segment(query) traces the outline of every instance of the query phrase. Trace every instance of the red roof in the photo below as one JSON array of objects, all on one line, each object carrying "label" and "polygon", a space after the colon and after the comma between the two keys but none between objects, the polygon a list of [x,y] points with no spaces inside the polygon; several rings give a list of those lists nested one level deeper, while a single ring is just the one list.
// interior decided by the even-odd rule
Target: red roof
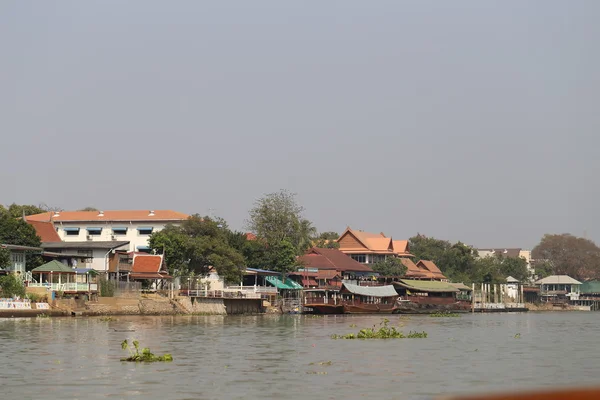
[{"label": "red roof", "polygon": [[34,227],[36,234],[40,237],[42,242],[62,242],[52,223],[50,222],[33,221],[27,220],[27,223]]},{"label": "red roof", "polygon": [[246,239],[249,240],[256,240],[257,236],[253,233],[249,232],[247,233],[246,234]]},{"label": "red roof", "polygon": [[186,220],[189,216],[185,214],[169,210],[117,210],[115,211],[72,211],[48,212],[32,215],[26,217],[27,221],[40,221],[47,222],[51,221],[64,222],[79,222],[83,221],[87,222],[116,221],[179,221]]},{"label": "red roof", "polygon": [[319,248],[312,248],[305,254],[299,258],[300,262],[307,268],[315,268],[321,270],[323,269],[334,270],[341,272],[347,271],[362,272],[372,272],[372,268],[366,265],[361,264],[337,249]]},{"label": "red roof", "polygon": [[141,255],[135,254],[133,260],[132,273],[158,273],[161,269],[163,260],[161,255]]}]

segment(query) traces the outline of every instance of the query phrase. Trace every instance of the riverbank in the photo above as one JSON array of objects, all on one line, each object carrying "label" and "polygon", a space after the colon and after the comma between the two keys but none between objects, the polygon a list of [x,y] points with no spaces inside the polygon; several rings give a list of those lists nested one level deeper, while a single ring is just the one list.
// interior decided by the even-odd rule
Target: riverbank
[{"label": "riverbank", "polygon": [[231,299],[176,297],[172,299],[156,296],[146,297],[101,297],[96,301],[87,301],[71,299],[60,299],[52,301],[49,309],[35,309],[35,306],[30,309],[0,309],[0,318],[27,317],[35,317],[39,315],[56,316],[100,316],[133,315],[149,315],[153,316],[170,315],[223,315],[246,314],[260,314],[265,312],[266,308],[261,299]]}]

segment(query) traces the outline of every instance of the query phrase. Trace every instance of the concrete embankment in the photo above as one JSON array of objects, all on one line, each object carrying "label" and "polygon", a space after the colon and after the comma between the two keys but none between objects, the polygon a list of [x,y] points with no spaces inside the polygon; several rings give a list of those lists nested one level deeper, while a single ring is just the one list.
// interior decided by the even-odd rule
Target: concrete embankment
[{"label": "concrete embankment", "polygon": [[88,301],[69,299],[61,299],[55,300],[50,304],[51,308],[40,310],[32,309],[0,310],[0,318],[21,317],[34,317],[41,314],[52,316],[66,316],[70,315],[81,316],[126,315],[222,315],[245,314],[256,314],[265,312],[261,299],[230,299],[178,297],[171,299],[157,296],[153,297],[129,297],[101,297],[96,301]]}]

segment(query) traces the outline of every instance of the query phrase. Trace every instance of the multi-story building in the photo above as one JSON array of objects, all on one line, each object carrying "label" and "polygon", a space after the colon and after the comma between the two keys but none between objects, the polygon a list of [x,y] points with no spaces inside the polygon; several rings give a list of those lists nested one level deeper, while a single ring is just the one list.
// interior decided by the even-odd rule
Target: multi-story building
[{"label": "multi-story building", "polygon": [[339,250],[348,255],[359,263],[366,264],[372,264],[384,260],[388,257],[412,257],[409,251],[409,245],[407,240],[394,240],[385,236],[383,233],[377,234],[370,233],[358,230],[354,230],[348,227],[342,234],[337,241],[339,244]]},{"label": "multi-story building", "polygon": [[28,216],[27,220],[32,222],[39,221],[52,223],[61,241],[66,242],[90,242],[129,241],[128,251],[149,251],[148,240],[151,234],[161,230],[168,224],[179,224],[189,217],[185,214],[168,210],[132,210],[130,211],[82,211],[50,212]]},{"label": "multi-story building", "polygon": [[185,214],[168,210],[134,210],[132,211],[83,211],[49,212],[25,217],[27,222],[33,225],[42,239],[42,247],[53,252],[76,254],[85,258],[85,267],[91,268],[107,272],[116,252],[150,252],[148,240],[151,234],[161,230],[168,224],[180,224],[189,217]]}]

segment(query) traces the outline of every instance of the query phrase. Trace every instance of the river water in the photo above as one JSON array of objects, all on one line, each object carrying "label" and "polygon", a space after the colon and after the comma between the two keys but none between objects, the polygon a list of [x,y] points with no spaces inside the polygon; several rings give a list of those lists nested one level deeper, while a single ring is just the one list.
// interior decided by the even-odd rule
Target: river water
[{"label": "river water", "polygon": [[[456,394],[532,388],[590,385],[598,384],[600,321],[599,314],[587,312],[552,312],[513,314],[465,314],[458,318],[432,318],[428,316],[389,316],[390,323],[405,331],[427,331],[426,339],[358,340],[332,340],[330,335],[354,332],[381,322],[382,316],[329,316],[319,317],[295,315],[227,316],[180,316],[168,317],[120,316],[110,323],[97,318],[64,318],[0,319],[0,341],[2,360],[0,375],[1,399],[119,399],[123,398],[164,399],[432,399],[441,394]],[[170,352],[175,360],[171,363],[140,364],[120,362],[119,358],[127,355],[119,346],[124,339],[136,339],[156,353]]]}]

